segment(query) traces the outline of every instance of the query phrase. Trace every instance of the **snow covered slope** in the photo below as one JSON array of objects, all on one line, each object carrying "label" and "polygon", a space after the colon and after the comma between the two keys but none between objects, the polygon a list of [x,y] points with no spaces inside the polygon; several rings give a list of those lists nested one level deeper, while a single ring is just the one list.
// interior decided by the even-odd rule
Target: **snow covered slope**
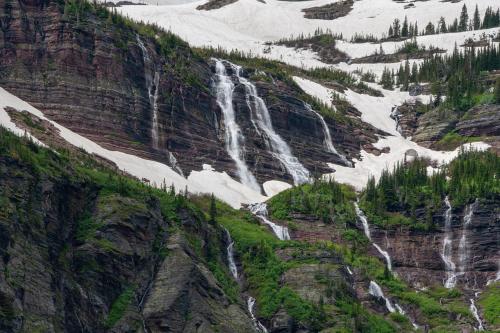
[{"label": "snow covered slope", "polygon": [[[26,111],[41,119],[47,120],[59,131],[59,135],[70,144],[83,149],[87,152],[104,158],[116,164],[118,168],[140,179],[148,179],[151,184],[160,186],[165,182],[167,186],[174,185],[177,190],[182,191],[187,188],[192,193],[212,193],[235,208],[239,208],[242,204],[246,204],[265,201],[266,197],[234,180],[224,172],[216,172],[209,166],[204,166],[203,171],[193,171],[187,179],[178,174],[167,165],[154,161],[148,160],[132,155],[106,149],[101,146],[45,117],[42,112],[16,97],[0,87],[0,124],[19,135],[24,135],[25,131],[14,124],[5,109],[10,107],[18,111]],[[264,188],[270,187],[273,194],[279,189],[287,189],[287,184],[278,181],[274,181],[269,185],[264,184]]]}]

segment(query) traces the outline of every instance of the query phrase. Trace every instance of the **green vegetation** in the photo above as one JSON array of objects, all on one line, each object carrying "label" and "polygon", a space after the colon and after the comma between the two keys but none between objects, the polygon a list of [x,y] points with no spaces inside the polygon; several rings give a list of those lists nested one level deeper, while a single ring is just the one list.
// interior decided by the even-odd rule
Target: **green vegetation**
[{"label": "green vegetation", "polygon": [[[442,201],[445,195],[449,196],[455,206],[462,206],[477,199],[496,200],[500,194],[500,182],[498,178],[500,171],[500,158],[492,152],[462,151],[457,159],[453,161],[439,172],[432,175],[427,174],[427,161],[419,159],[409,163],[396,165],[392,171],[384,170],[377,184],[374,179],[370,179],[362,196],[361,205],[371,222],[384,227],[394,227],[404,225],[419,229],[430,229],[434,228],[432,215],[442,207]],[[425,222],[417,223],[416,212],[417,208],[424,208],[426,213]]]},{"label": "green vegetation", "polygon": [[348,186],[339,184],[333,181],[324,181],[316,180],[311,184],[306,184],[281,193],[273,197],[268,203],[271,212],[271,216],[276,219],[290,219],[292,213],[302,213],[312,215],[322,219],[325,223],[333,223],[344,224],[355,219],[355,214],[352,202],[356,196],[353,190]]},{"label": "green vegetation", "polygon": [[133,299],[134,295],[134,289],[131,287],[125,289],[113,303],[110,309],[104,325],[108,328],[114,327],[117,322],[122,318]]},{"label": "green vegetation", "polygon": [[496,282],[489,285],[481,295],[479,300],[479,304],[482,308],[485,320],[491,325],[493,325],[496,327],[500,326],[500,283]]}]

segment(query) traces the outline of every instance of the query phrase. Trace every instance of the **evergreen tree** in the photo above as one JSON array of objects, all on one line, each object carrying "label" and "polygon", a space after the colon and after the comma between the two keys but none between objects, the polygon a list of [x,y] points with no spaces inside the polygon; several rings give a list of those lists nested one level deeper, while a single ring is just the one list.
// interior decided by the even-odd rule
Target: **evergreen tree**
[{"label": "evergreen tree", "polygon": [[448,31],[445,19],[444,17],[441,17],[439,22],[438,25],[438,29],[439,33],[447,33]]},{"label": "evergreen tree", "polygon": [[476,6],[473,18],[473,29],[476,30],[480,29],[481,25],[481,20],[477,4],[476,5]]},{"label": "evergreen tree", "polygon": [[404,37],[408,37],[409,35],[409,30],[407,17],[405,16],[401,31],[401,36]]},{"label": "evergreen tree", "polygon": [[216,201],[214,195],[215,194],[212,194],[210,200],[210,205],[209,218],[209,222],[214,225],[216,224],[216,218],[217,214]]},{"label": "evergreen tree", "polygon": [[393,36],[397,38],[401,36],[401,26],[400,21],[399,19],[395,19],[393,23]]},{"label": "evergreen tree", "polygon": [[435,34],[435,27],[433,23],[431,22],[429,22],[426,27],[425,30],[425,35],[431,35]]},{"label": "evergreen tree", "polygon": [[464,4],[462,8],[462,11],[460,15],[460,19],[458,25],[458,31],[466,31],[468,27],[469,23],[469,18],[466,5]]}]

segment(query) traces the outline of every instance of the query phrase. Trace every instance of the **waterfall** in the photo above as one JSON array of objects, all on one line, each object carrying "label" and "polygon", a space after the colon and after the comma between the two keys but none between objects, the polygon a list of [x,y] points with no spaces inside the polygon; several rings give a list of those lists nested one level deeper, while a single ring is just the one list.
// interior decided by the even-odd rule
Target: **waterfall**
[{"label": "waterfall", "polygon": [[225,230],[228,242],[229,243],[227,247],[227,254],[229,266],[230,271],[233,276],[235,280],[238,280],[238,272],[235,261],[234,256],[234,241],[233,241],[229,232],[227,229],[223,229]]},{"label": "waterfall", "polygon": [[260,193],[260,187],[255,177],[249,170],[244,159],[244,141],[245,139],[237,123],[233,106],[233,93],[235,87],[230,77],[227,73],[225,65],[223,61],[216,59],[214,59],[216,66],[216,80],[215,85],[217,100],[217,102],[221,109],[224,117],[225,135],[226,150],[236,164],[238,176],[243,184]]},{"label": "waterfall", "polygon": [[256,301],[253,297],[249,297],[247,301],[247,303],[248,311],[254,324],[257,331],[263,333],[267,333],[268,331],[257,319],[254,314],[254,306]]},{"label": "waterfall", "polygon": [[[148,91],[148,95],[150,104],[152,111],[152,121],[151,134],[153,146],[154,150],[159,148],[159,140],[158,109],[158,102],[159,87],[160,73],[156,69],[154,64],[152,61],[148,51],[138,34],[137,37],[137,42],[142,52],[143,56],[145,75],[145,79]],[[148,66],[150,67],[148,72]],[[150,73],[153,72],[153,75]]]},{"label": "waterfall", "polygon": [[470,301],[470,310],[474,317],[478,323],[477,331],[483,331],[484,329],[483,323],[479,315],[479,313],[477,307],[476,307],[474,299],[471,298]]},{"label": "waterfall", "polygon": [[443,242],[443,247],[441,255],[445,265],[446,276],[447,276],[444,286],[447,288],[451,288],[455,287],[456,283],[456,266],[452,259],[452,230],[451,226],[452,220],[452,207],[447,196],[444,201],[447,208],[445,215],[445,236]]},{"label": "waterfall", "polygon": [[378,251],[385,259],[388,270],[392,272],[392,262],[390,256],[388,252],[383,250],[375,243],[373,243],[373,245]]},{"label": "waterfall", "polygon": [[322,126],[323,132],[325,138],[324,141],[325,146],[328,152],[332,153],[340,157],[343,162],[347,165],[352,166],[352,163],[349,161],[347,159],[344,155],[339,153],[334,146],[333,143],[331,136],[330,130],[327,124],[322,115],[313,109],[309,104],[305,103],[304,104],[305,108],[317,116],[320,121]]},{"label": "waterfall", "polygon": [[246,93],[246,101],[248,106],[251,111],[251,120],[258,133],[266,137],[266,143],[270,151],[271,155],[278,159],[292,177],[295,185],[306,183],[310,181],[310,176],[309,172],[292,153],[290,148],[284,140],[277,134],[273,128],[269,112],[263,99],[259,96],[255,85],[241,75],[241,67],[231,64],[233,67],[240,83],[244,85]]},{"label": "waterfall", "polygon": [[[357,216],[362,223],[365,235],[371,242],[371,235],[367,218],[363,211],[360,209],[358,203],[354,203]],[[392,261],[390,256],[388,252],[383,250],[379,245],[373,242],[372,243],[372,244],[377,250],[385,259],[388,270],[392,272]]]},{"label": "waterfall", "polygon": [[351,275],[353,275],[353,273],[349,266],[346,266],[346,268],[347,272]]},{"label": "waterfall", "polygon": [[465,211],[463,227],[461,239],[460,239],[458,252],[459,256],[459,267],[460,275],[464,275],[467,267],[467,263],[469,255],[469,245],[467,241],[468,229],[472,221],[472,217],[479,203],[477,199],[474,203],[467,206]]},{"label": "waterfall", "polygon": [[386,307],[388,311],[392,313],[396,311],[395,309],[388,298],[386,298],[381,288],[376,282],[372,281],[370,281],[369,290],[369,294],[379,299],[383,299],[385,302]]},{"label": "waterfall", "polygon": [[399,304],[395,303],[394,302],[394,307],[392,304],[390,300],[386,297],[385,296],[380,286],[374,281],[370,281],[369,290],[369,294],[377,298],[378,299],[383,299],[385,303],[386,309],[391,313],[397,312],[404,316],[408,318],[412,324],[414,328],[414,329],[418,329],[419,327],[413,320],[406,315],[406,313]]},{"label": "waterfall", "polygon": [[288,228],[276,224],[270,221],[267,217],[268,214],[267,209],[267,205],[264,203],[258,203],[249,206],[250,211],[255,215],[263,222],[269,226],[270,226],[273,231],[277,237],[281,240],[291,240],[289,233]]}]

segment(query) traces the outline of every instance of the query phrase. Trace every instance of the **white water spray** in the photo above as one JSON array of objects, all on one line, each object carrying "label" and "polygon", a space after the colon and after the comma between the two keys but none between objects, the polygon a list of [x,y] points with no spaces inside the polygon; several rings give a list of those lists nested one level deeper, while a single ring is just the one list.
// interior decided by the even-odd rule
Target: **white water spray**
[{"label": "white water spray", "polygon": [[249,297],[247,301],[247,303],[248,311],[250,315],[255,327],[257,331],[263,333],[267,333],[268,331],[257,319],[254,314],[254,306],[256,301],[253,297]]},{"label": "white water spray", "polygon": [[221,109],[224,117],[226,150],[236,164],[238,175],[243,184],[259,192],[260,192],[260,187],[255,177],[249,170],[244,159],[244,149],[243,147],[245,139],[238,124],[237,125],[233,104],[233,94],[235,86],[227,72],[224,62],[218,59],[214,59],[216,66],[216,79],[215,86],[217,98],[217,102]]},{"label": "white water spray", "polygon": [[347,165],[352,166],[352,162],[348,161],[344,154],[340,154],[334,146],[333,143],[330,130],[327,124],[322,115],[313,109],[309,104],[305,103],[304,104],[306,108],[307,109],[318,117],[322,125],[323,133],[325,138],[324,141],[325,146],[328,152],[332,153],[340,157],[343,162]]},{"label": "white water spray", "polygon": [[267,218],[268,214],[267,209],[267,205],[264,203],[257,203],[249,206],[250,211],[255,215],[263,222],[269,226],[270,226],[273,231],[277,237],[281,240],[291,240],[289,233],[288,228],[276,224],[272,222]]},{"label": "white water spray", "polygon": [[225,230],[228,242],[229,243],[227,247],[227,254],[229,266],[230,271],[234,278],[234,279],[238,280],[238,272],[234,257],[234,241],[233,241],[229,232],[226,228]]},{"label": "white water spray", "polygon": [[452,259],[452,230],[451,226],[452,220],[452,207],[447,196],[444,201],[447,209],[445,213],[445,236],[443,242],[443,247],[441,255],[445,265],[446,277],[447,277],[444,286],[447,288],[451,288],[455,287],[456,283],[456,266]]},{"label": "white water spray", "polygon": [[153,148],[158,150],[159,146],[159,134],[158,113],[158,102],[160,73],[156,69],[154,64],[152,61],[148,51],[140,37],[137,34],[137,42],[142,51],[144,64],[146,85],[147,85],[149,101],[152,109],[152,122],[151,133]]},{"label": "white water spray", "polygon": [[369,290],[369,294],[379,299],[383,299],[385,302],[386,307],[388,311],[392,313],[396,311],[394,307],[388,298],[386,298],[381,288],[376,282],[372,281],[370,281]]},{"label": "white water spray", "polygon": [[[367,218],[363,211],[360,209],[358,203],[354,203],[357,216],[362,223],[365,235],[371,242],[371,235]],[[388,270],[392,272],[392,261],[390,256],[388,252],[384,250],[377,244],[373,242],[372,243],[373,245],[377,250],[385,259]]]},{"label": "white water spray", "polygon": [[467,239],[468,233],[468,229],[471,223],[474,212],[476,210],[479,203],[477,199],[474,203],[467,206],[465,211],[464,220],[461,239],[460,239],[458,252],[459,256],[459,267],[460,275],[464,275],[467,267],[469,256],[469,245]]},{"label": "white water spray", "polygon": [[479,314],[477,307],[476,307],[474,299],[471,298],[470,301],[470,308],[469,308],[474,317],[478,323],[477,331],[482,331],[484,330],[484,326]]},{"label": "white water spray", "polygon": [[255,85],[241,75],[241,67],[232,64],[240,83],[244,85],[246,92],[246,98],[247,104],[251,112],[251,119],[258,133],[266,137],[266,143],[272,155],[278,159],[292,177],[295,185],[306,183],[310,181],[310,173],[292,153],[290,148],[284,140],[274,130],[268,109],[263,99],[259,96]]},{"label": "white water spray", "polygon": [[488,286],[495,282],[500,281],[500,259],[499,262],[497,264],[497,270],[496,277],[493,279],[488,280],[486,284]]}]

